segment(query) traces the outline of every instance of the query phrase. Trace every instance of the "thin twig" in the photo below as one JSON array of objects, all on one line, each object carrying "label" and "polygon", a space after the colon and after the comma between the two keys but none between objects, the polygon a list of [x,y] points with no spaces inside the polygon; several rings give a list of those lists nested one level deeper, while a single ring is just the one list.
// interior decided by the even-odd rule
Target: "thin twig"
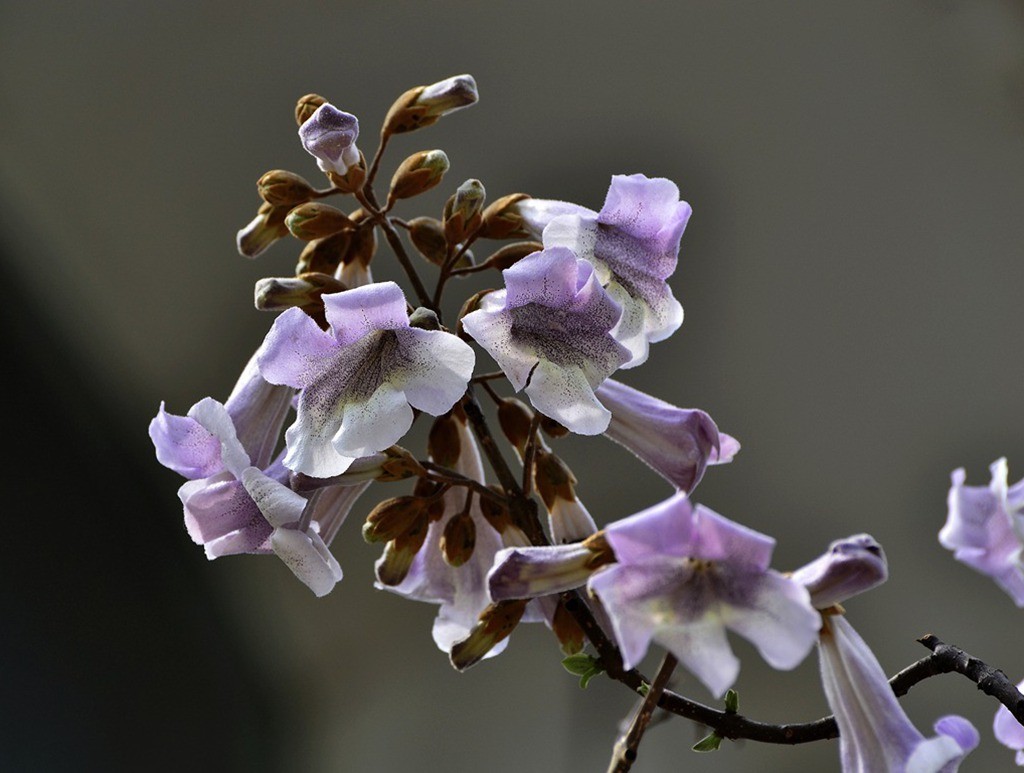
[{"label": "thin twig", "polygon": [[507,504],[506,499],[478,481],[474,480],[448,468],[429,461],[420,460],[419,464],[431,473],[429,479],[436,482],[457,486],[463,486],[473,490],[480,495],[503,505]]},{"label": "thin twig", "polygon": [[364,183],[364,189],[370,189],[375,179],[384,152],[391,137],[390,133],[383,133],[382,131],[379,143],[373,158]]},{"label": "thin twig", "polygon": [[628,773],[637,757],[640,743],[653,715],[659,700],[677,664],[675,656],[667,652],[664,657],[662,664],[642,703],[638,709],[628,729],[618,740],[614,746],[608,773]]}]

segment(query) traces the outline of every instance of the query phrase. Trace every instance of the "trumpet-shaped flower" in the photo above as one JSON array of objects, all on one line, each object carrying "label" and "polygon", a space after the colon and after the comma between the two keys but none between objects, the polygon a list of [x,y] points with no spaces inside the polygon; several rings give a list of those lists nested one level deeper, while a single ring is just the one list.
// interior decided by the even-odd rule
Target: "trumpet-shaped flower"
[{"label": "trumpet-shaped flower", "polygon": [[574,432],[589,435],[605,431],[612,416],[593,394],[600,383],[630,358],[629,352],[608,333],[619,319],[620,307],[605,293],[591,265],[564,248],[554,248],[531,254],[503,272],[506,288],[483,297],[477,310],[463,317],[463,327],[495,359],[517,391],[524,388],[535,408]]},{"label": "trumpet-shaped flower", "polygon": [[542,232],[545,248],[564,246],[592,263],[601,282],[623,310],[613,334],[631,352],[631,360],[622,367],[635,367],[647,360],[649,343],[664,340],[679,328],[683,319],[683,308],[673,295],[666,281],[676,268],[681,237],[691,213],[690,205],[680,200],[677,185],[666,179],[636,175],[614,175],[605,202],[599,213],[560,214],[572,206],[553,202],[543,209],[535,203],[524,220],[537,228],[546,216],[552,216]]},{"label": "trumpet-shaped flower", "polygon": [[1024,543],[1024,480],[1008,487],[1006,459],[1002,457],[990,466],[992,478],[989,486],[964,486],[965,472],[962,468],[952,472],[952,485],[948,498],[948,514],[946,523],[939,534],[939,541],[945,547],[954,551],[955,558],[983,574],[990,576],[1014,601],[1018,607],[1024,607],[1024,566],[1021,561]]},{"label": "trumpet-shaped flower", "polygon": [[957,716],[945,716],[935,723],[936,737],[927,739],[914,727],[900,706],[880,665],[871,650],[843,616],[825,614],[819,645],[823,686],[840,731],[840,757],[844,773],[876,773],[881,770],[896,773],[955,773],[962,759],[980,742],[977,730],[967,720]]},{"label": "trumpet-shaped flower", "polygon": [[[1013,716],[1005,706],[1000,706],[994,718],[993,729],[996,739],[1005,746],[1016,751],[1015,761],[1018,766],[1024,766],[1024,727]],[[1016,686],[1019,691],[1024,691],[1024,680]]]},{"label": "trumpet-shaped flower", "polygon": [[358,119],[353,115],[339,110],[329,103],[324,103],[300,126],[298,132],[303,147],[316,158],[319,168],[325,172],[334,172],[344,176],[350,167],[359,162],[360,155],[355,143],[359,133]]},{"label": "trumpet-shaped flower", "polygon": [[682,409],[609,378],[597,388],[596,395],[611,412],[611,420],[604,434],[629,450],[657,473],[681,491],[692,492],[701,479],[707,466],[731,462],[740,447],[735,438],[720,432],[711,417],[702,410]]},{"label": "trumpet-shaped flower", "polygon": [[404,295],[394,282],[383,282],[323,296],[328,330],[324,331],[300,309],[290,309],[278,317],[258,353],[259,368],[269,382],[300,388],[296,422],[286,431],[287,453],[283,462],[290,470],[325,479],[343,473],[355,459],[371,455],[396,443],[410,429],[414,408],[436,416],[445,413],[463,395],[474,366],[474,352],[465,342],[447,332],[410,327]]},{"label": "trumpet-shaped flower", "polygon": [[881,546],[868,534],[859,534],[844,539],[833,541],[823,555],[791,574],[792,579],[808,589],[812,605],[817,609],[827,609],[884,582],[888,576],[887,561]]}]

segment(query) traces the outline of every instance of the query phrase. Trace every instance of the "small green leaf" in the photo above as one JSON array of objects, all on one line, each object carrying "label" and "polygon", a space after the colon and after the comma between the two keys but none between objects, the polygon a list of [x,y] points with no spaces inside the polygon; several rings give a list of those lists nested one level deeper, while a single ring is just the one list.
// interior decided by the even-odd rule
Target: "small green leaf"
[{"label": "small green leaf", "polygon": [[738,710],[738,694],[734,689],[729,689],[726,694],[725,699],[725,711],[729,714],[736,714]]},{"label": "small green leaf", "polygon": [[599,667],[595,667],[593,670],[581,676],[580,682],[580,686],[582,689],[586,689],[591,679],[599,674],[603,673],[603,669]]},{"label": "small green leaf", "polygon": [[693,751],[703,753],[717,751],[719,748],[723,739],[715,733],[711,733],[692,747]]},{"label": "small green leaf", "polygon": [[579,653],[580,654],[571,655],[563,659],[561,662],[566,671],[577,676],[582,676],[592,671],[597,665],[597,659],[590,655]]},{"label": "small green leaf", "polygon": [[637,688],[637,692],[642,696],[646,698],[652,686],[646,682],[642,682],[640,686]]}]

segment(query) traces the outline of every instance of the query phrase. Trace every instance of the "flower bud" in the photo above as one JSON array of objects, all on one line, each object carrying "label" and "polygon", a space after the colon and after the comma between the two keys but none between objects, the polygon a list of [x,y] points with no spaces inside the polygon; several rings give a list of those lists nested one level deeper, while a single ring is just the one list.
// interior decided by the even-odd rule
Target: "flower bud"
[{"label": "flower bud", "polygon": [[276,207],[292,207],[310,200],[315,194],[313,187],[301,176],[285,170],[272,170],[265,173],[257,182],[258,193],[265,202]]},{"label": "flower bud", "polygon": [[296,274],[311,272],[334,274],[344,258],[350,251],[354,233],[350,231],[342,231],[333,235],[313,240],[306,244],[299,256],[296,268]]},{"label": "flower bud", "polygon": [[479,227],[482,220],[481,213],[485,199],[485,189],[478,179],[469,179],[459,186],[455,194],[447,200],[444,210],[444,231],[448,243],[454,245],[465,240],[467,236],[474,233]]},{"label": "flower bud", "polygon": [[425,476],[427,473],[412,453],[401,447],[396,445],[385,449],[383,453],[389,458],[382,466],[388,477],[380,480],[387,481],[393,481],[415,476]]},{"label": "flower bud", "polygon": [[582,652],[585,644],[585,636],[584,632],[575,619],[568,611],[563,600],[559,599],[552,621],[551,627],[559,641],[562,652],[568,656]]},{"label": "flower bud", "polygon": [[361,157],[355,143],[359,133],[358,119],[353,115],[339,110],[329,103],[325,102],[316,109],[309,118],[300,127],[298,131],[303,147],[316,158],[319,168],[326,173],[333,172],[344,176],[350,167],[358,163]]},{"label": "flower bud", "polygon": [[409,198],[420,194],[438,185],[450,166],[447,155],[442,150],[419,151],[405,159],[396,171],[392,179],[388,200],[389,204],[395,200]]},{"label": "flower bud", "polygon": [[491,603],[481,614],[478,621],[466,639],[454,645],[451,651],[451,664],[461,672],[483,659],[494,646],[509,636],[518,624],[525,610],[528,600],[524,599],[517,599]]},{"label": "flower bud", "polygon": [[570,433],[570,430],[560,423],[553,419],[542,415],[540,423],[540,427],[544,434],[553,439],[558,439],[564,437]]},{"label": "flower bud", "polygon": [[521,401],[515,398],[505,398],[499,404],[497,410],[498,420],[503,433],[517,451],[521,459],[525,452],[525,448],[529,438],[530,430],[534,414],[532,410]]},{"label": "flower bud", "polygon": [[469,512],[462,512],[451,517],[445,526],[440,543],[442,554],[446,562],[453,567],[458,567],[466,563],[472,555],[475,546],[476,532],[475,523]]},{"label": "flower bud", "polygon": [[417,217],[407,223],[410,238],[417,249],[426,259],[435,265],[442,265],[447,257],[448,245],[441,222],[434,218],[426,217]]},{"label": "flower bud", "polygon": [[513,243],[504,246],[487,258],[483,265],[496,270],[502,271],[510,267],[523,258],[543,249],[543,245],[538,242],[526,241]]},{"label": "flower bud", "polygon": [[[489,497],[481,497],[479,500],[479,507],[482,514],[493,529],[504,536],[513,526],[511,515],[507,507],[504,506],[498,501]],[[528,540],[522,544],[529,545]]]},{"label": "flower bud", "polygon": [[374,507],[367,518],[362,531],[364,540],[370,543],[394,540],[410,532],[425,527],[427,516],[427,508],[424,500],[416,496],[402,496],[385,500]]},{"label": "flower bud", "polygon": [[298,126],[300,126],[308,120],[319,107],[328,101],[324,97],[311,93],[305,95],[298,100],[295,109],[295,118]]},{"label": "flower bud", "polygon": [[460,75],[426,86],[421,86],[408,90],[397,99],[386,116],[382,130],[384,136],[412,131],[433,124],[442,116],[478,102],[478,93],[475,81],[470,75]]},{"label": "flower bud", "polygon": [[444,467],[453,468],[462,452],[458,421],[452,414],[448,413],[437,418],[433,423],[429,432],[427,444],[429,457],[436,463]]},{"label": "flower bud", "polygon": [[577,481],[571,470],[559,457],[543,448],[539,447],[536,452],[534,463],[534,477],[536,488],[546,507],[550,510],[558,499],[569,501],[575,500],[574,486]]},{"label": "flower bud", "polygon": [[413,528],[405,533],[400,537],[387,543],[383,554],[375,566],[377,578],[381,584],[391,586],[399,585],[405,578],[415,557],[424,544],[428,529],[427,518],[415,524]]},{"label": "flower bud", "polygon": [[482,223],[479,235],[485,238],[497,239],[530,237],[530,232],[526,229],[523,219],[516,206],[518,202],[530,198],[529,194],[517,193],[501,197],[486,208],[482,214]]},{"label": "flower bud", "polygon": [[353,193],[361,189],[368,173],[364,155],[360,152],[357,159],[343,174],[333,171],[328,172],[327,175],[333,186],[342,193],[347,194]]},{"label": "flower bud", "polygon": [[260,310],[269,311],[277,311],[293,307],[305,308],[321,306],[321,298],[324,293],[335,293],[348,289],[331,275],[320,273],[306,273],[295,277],[276,278],[270,277],[258,280],[255,286],[255,307]]},{"label": "flower bud", "polygon": [[345,213],[335,207],[319,202],[307,202],[291,209],[285,219],[285,225],[294,237],[307,241],[327,237],[344,230],[354,228],[354,225]]},{"label": "flower bud", "polygon": [[269,204],[265,203],[260,206],[257,216],[246,226],[237,232],[236,239],[236,245],[240,254],[246,257],[254,258],[268,248],[272,243],[288,234],[284,221],[288,209],[284,207],[274,207]]}]

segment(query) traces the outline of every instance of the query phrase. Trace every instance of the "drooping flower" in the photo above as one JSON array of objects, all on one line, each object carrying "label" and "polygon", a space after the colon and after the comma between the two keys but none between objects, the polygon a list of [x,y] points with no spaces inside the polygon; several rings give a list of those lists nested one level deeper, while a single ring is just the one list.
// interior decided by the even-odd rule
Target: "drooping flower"
[{"label": "drooping flower", "polygon": [[619,319],[620,307],[605,293],[591,265],[563,247],[536,252],[503,271],[506,288],[484,296],[477,310],[463,317],[463,328],[495,359],[517,391],[524,389],[536,409],[578,434],[596,435],[606,429],[612,415],[593,395],[600,383],[630,358],[628,352],[608,333]]},{"label": "drooping flower", "polygon": [[580,584],[589,573],[588,590],[599,599],[608,616],[627,669],[639,663],[652,640],[666,647],[717,696],[721,696],[735,681],[740,666],[726,639],[727,628],[750,640],[769,664],[782,670],[796,667],[813,647],[820,624],[819,614],[811,607],[806,588],[769,568],[774,540],[726,519],[703,506],[693,506],[682,493],[664,502],[606,527],[604,531],[580,545],[500,551],[488,582],[494,599],[550,593]]},{"label": "drooping flower", "polygon": [[692,492],[703,476],[706,466],[731,462],[740,447],[735,438],[720,432],[711,417],[702,410],[682,409],[609,378],[597,388],[596,395],[611,412],[611,420],[604,434],[629,450],[647,465],[681,491]]},{"label": "drooping flower", "polygon": [[349,168],[359,162],[359,152],[355,143],[359,133],[358,119],[353,115],[339,110],[329,103],[324,103],[300,126],[298,132],[303,148],[317,159],[317,164],[322,171],[345,175]]},{"label": "drooping flower", "polygon": [[275,321],[258,354],[259,368],[269,382],[300,388],[296,421],[287,431],[285,465],[291,470],[324,479],[344,472],[354,460],[382,450],[396,443],[411,426],[414,408],[433,415],[445,414],[464,393],[476,359],[470,346],[452,334],[439,330],[426,330],[410,326],[404,294],[394,282],[383,282],[323,296],[328,330],[324,331],[300,309],[285,310]]},{"label": "drooping flower", "polygon": [[792,579],[807,588],[810,594],[812,606],[819,610],[828,608],[885,582],[888,576],[887,561],[881,546],[868,534],[858,534],[847,538],[834,541],[823,555],[791,574]]},{"label": "drooping flower", "polygon": [[563,202],[545,202],[546,206],[526,199],[517,206],[532,231],[543,228],[543,243],[546,248],[562,246],[573,250],[577,256],[592,263],[601,282],[624,311],[613,333],[617,340],[629,349],[632,359],[622,367],[635,367],[647,360],[649,343],[664,340],[679,328],[683,319],[682,307],[673,295],[666,281],[676,268],[681,237],[692,211],[688,203],[679,200],[678,186],[666,179],[636,175],[614,175],[601,212],[594,213]]},{"label": "drooping flower", "polygon": [[[1005,706],[1000,706],[995,715],[993,723],[993,729],[996,739],[1005,746],[1016,751],[1015,761],[1018,766],[1024,766],[1024,727],[1013,716]],[[1016,686],[1019,691],[1024,691],[1024,680]]]},{"label": "drooping flower", "polygon": [[955,773],[962,759],[979,743],[978,733],[971,723],[959,716],[946,716],[937,721],[934,727],[938,735],[928,740],[914,727],[899,704],[879,663],[867,645],[843,616],[825,614],[819,647],[823,687],[840,731],[840,757],[844,773],[875,773],[882,771],[905,773]]},{"label": "drooping flower", "polygon": [[1014,601],[1018,607],[1024,607],[1024,566],[1022,559],[1024,540],[1024,480],[1008,487],[1006,458],[1001,458],[990,466],[992,478],[989,486],[964,486],[965,472],[961,467],[952,473],[952,485],[948,498],[948,514],[946,523],[939,533],[939,541],[945,547],[954,551],[955,558],[983,574],[990,576]]}]

